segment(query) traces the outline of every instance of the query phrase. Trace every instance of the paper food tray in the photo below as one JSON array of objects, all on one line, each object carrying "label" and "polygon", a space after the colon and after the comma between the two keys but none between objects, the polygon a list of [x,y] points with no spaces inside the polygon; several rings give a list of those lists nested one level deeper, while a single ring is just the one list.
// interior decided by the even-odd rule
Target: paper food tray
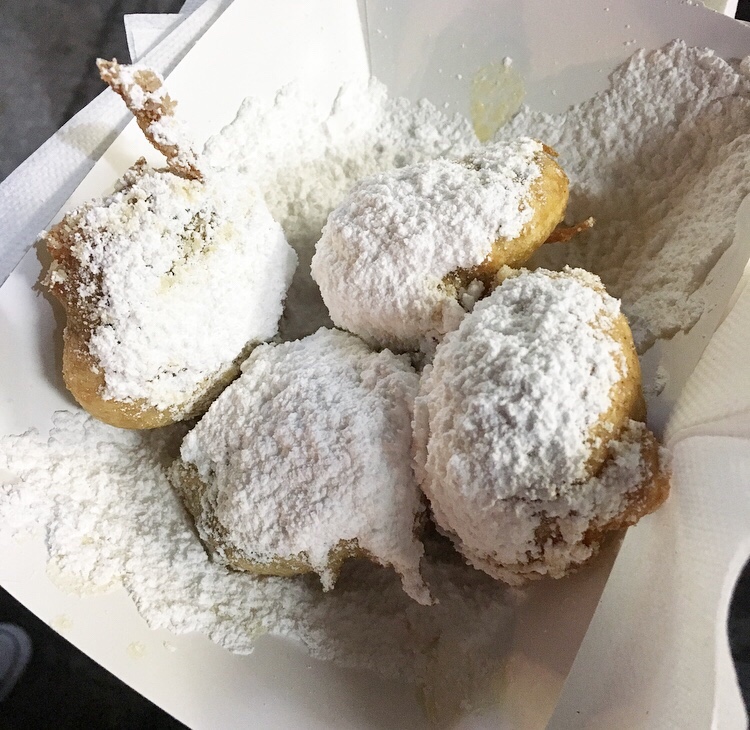
[{"label": "paper food tray", "polygon": [[[656,345],[644,358],[644,368],[665,367],[670,385],[651,407],[655,425],[663,427],[683,394],[670,435],[677,456],[673,496],[664,508],[629,532],[605,589],[612,553],[570,579],[540,584],[516,624],[508,651],[508,681],[496,706],[458,721],[460,727],[544,727],[552,716],[551,727],[730,727],[744,716],[727,650],[725,620],[731,588],[750,547],[744,526],[750,502],[740,491],[743,475],[750,472],[750,418],[750,387],[734,393],[710,349],[686,390],[685,384],[723,315],[750,253],[750,222],[745,204],[739,214],[737,240],[716,265],[706,295],[712,306],[690,333]],[[510,55],[525,79],[528,105],[555,113],[607,87],[607,73],[639,47],[656,48],[678,36],[693,45],[713,47],[725,59],[750,53],[750,32],[741,25],[688,3],[639,1],[607,8],[571,0],[556,4],[553,14],[548,3],[417,1],[401,4],[316,0],[264,3],[236,0],[177,65],[167,82],[199,142],[230,122],[244,96],[270,98],[288,81],[298,80],[330,101],[343,81],[372,74],[387,84],[391,95],[430,101],[469,114],[468,79],[476,69]],[[235,656],[199,636],[177,636],[148,629],[124,591],[82,598],[61,592],[45,575],[45,550],[41,538],[11,547],[0,562],[0,583],[50,625],[109,670],[192,728],[269,727],[422,727],[427,724],[412,687],[311,659],[293,643],[273,638],[260,639],[252,656]],[[46,301],[33,290],[41,269],[32,250],[0,290],[0,433],[19,433],[33,426],[45,431],[55,410],[76,408],[62,386],[52,344],[57,326]],[[100,194],[141,154],[160,162],[132,122],[107,150],[65,207]],[[747,361],[749,294],[741,294],[711,346],[740,364]],[[35,177],[27,175],[23,192],[41,210],[57,192],[45,187],[45,198],[34,191]],[[696,484],[721,486],[721,498],[696,499]],[[102,109],[101,121],[116,127],[123,110],[115,104]],[[207,25],[223,4],[207,0],[199,9]],[[159,39],[157,35],[141,36],[141,51]],[[137,45],[138,20],[129,27]],[[695,571],[695,552],[706,554]],[[600,600],[590,631],[581,643]],[[152,32],[169,32],[165,23]]]}]

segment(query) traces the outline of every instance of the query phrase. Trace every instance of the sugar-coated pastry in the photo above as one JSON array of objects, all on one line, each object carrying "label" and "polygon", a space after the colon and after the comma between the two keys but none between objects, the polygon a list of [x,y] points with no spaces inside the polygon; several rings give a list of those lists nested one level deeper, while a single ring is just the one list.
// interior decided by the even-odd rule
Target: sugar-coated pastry
[{"label": "sugar-coated pastry", "polygon": [[418,476],[437,523],[471,564],[512,585],[543,576],[561,577],[590,560],[608,533],[631,524],[655,509],[667,498],[670,483],[658,442],[640,420],[645,417],[640,380],[640,369],[629,328],[617,301],[606,294],[598,278],[582,270],[513,272],[463,320],[457,331],[446,336],[424,374],[415,407],[415,436]]},{"label": "sugar-coated pastry", "polygon": [[227,177],[199,167],[200,161],[190,146],[182,147],[181,127],[170,117],[174,106],[153,72],[116,65],[103,65],[103,75],[119,89],[139,117],[148,116],[146,127],[168,156],[169,168],[154,171],[141,159],[117,182],[113,194],[77,207],[41,237],[53,259],[44,282],[65,307],[63,372],[66,384],[81,405],[93,415],[112,425],[130,428],[152,428],[201,414],[225,385],[238,375],[238,367],[253,345],[274,337],[297,259],[259,193]]},{"label": "sugar-coated pastry", "polygon": [[322,329],[299,341],[257,347],[244,365],[241,377],[224,391],[182,443],[181,456],[172,469],[172,481],[193,516],[200,537],[219,561],[235,568],[261,574],[286,576],[308,572],[319,573],[325,589],[332,588],[343,561],[350,557],[366,557],[399,572],[405,591],[422,604],[431,602],[419,570],[423,547],[416,534],[423,514],[422,496],[414,478],[411,455],[411,422],[419,378],[406,358],[387,351],[376,353],[355,336],[339,331]]},{"label": "sugar-coated pastry", "polygon": [[513,142],[488,145],[459,160],[438,159],[376,175],[359,183],[341,205],[330,214],[312,262],[312,272],[335,325],[357,334],[371,344],[402,351],[427,349],[455,326],[502,265],[518,266],[543,244],[563,218],[568,198],[568,179],[554,159],[554,151],[533,139],[521,138]]}]

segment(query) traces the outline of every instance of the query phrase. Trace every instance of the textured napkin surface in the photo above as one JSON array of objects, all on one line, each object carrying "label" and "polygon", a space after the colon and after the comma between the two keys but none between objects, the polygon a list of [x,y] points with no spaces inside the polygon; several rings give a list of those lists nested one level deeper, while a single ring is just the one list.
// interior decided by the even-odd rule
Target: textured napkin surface
[{"label": "textured napkin surface", "polygon": [[[712,434],[750,438],[748,423],[750,416],[750,287],[748,283],[750,276],[747,272],[738,286],[739,294],[731,310],[712,338],[699,363],[685,387],[667,428],[666,439],[669,444],[688,438],[692,434]],[[750,521],[747,528],[750,533]]]},{"label": "textured napkin surface", "polygon": [[131,62],[137,62],[164,40],[184,19],[181,14],[164,14],[160,15],[142,14],[132,14],[124,16],[124,24]]}]

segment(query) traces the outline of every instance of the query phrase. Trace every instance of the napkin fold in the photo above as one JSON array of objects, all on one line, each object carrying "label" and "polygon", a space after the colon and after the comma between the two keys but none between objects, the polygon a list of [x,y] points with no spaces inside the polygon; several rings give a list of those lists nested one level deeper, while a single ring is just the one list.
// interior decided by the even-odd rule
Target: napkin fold
[{"label": "napkin fold", "polygon": [[167,37],[184,19],[182,13],[178,14],[165,14],[161,15],[145,14],[132,14],[123,16],[127,43],[129,49],[131,62],[135,63],[145,56]]}]

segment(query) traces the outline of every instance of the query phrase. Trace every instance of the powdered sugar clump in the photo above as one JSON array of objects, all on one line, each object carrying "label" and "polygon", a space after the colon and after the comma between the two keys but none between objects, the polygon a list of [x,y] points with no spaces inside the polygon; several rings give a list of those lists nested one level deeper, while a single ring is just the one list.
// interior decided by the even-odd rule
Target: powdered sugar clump
[{"label": "powdered sugar clump", "polygon": [[620,380],[621,355],[619,346],[607,332],[619,314],[619,302],[589,285],[598,281],[585,272],[567,270],[564,274],[536,271],[509,278],[465,317],[457,331],[449,334],[437,349],[433,364],[426,369],[420,390],[418,425],[427,426],[423,419],[429,417],[428,447],[430,472],[477,492],[481,499],[523,497],[533,500],[554,499],[565,485],[584,479],[591,448],[589,433],[610,404],[610,390]]},{"label": "powdered sugar clump", "polygon": [[512,139],[521,133],[536,137],[558,150],[560,164],[571,180],[568,220],[579,220],[593,214],[597,220],[594,229],[566,245],[543,247],[532,261],[548,268],[560,268],[564,263],[598,273],[611,295],[621,298],[640,353],[661,337],[669,337],[694,325],[705,307],[700,288],[714,264],[733,241],[736,213],[744,197],[750,193],[750,78],[744,61],[738,70],[709,50],[689,47],[677,40],[661,50],[639,51],[611,75],[611,88],[557,116],[524,109],[499,133],[499,139]]},{"label": "powdered sugar clump", "polygon": [[421,495],[411,468],[411,425],[413,401],[418,387],[418,377],[406,359],[385,351],[375,354],[358,338],[342,332],[322,329],[301,341],[258,347],[244,364],[242,377],[226,389],[184,441],[180,452],[184,463],[195,467],[203,484],[197,526],[200,535],[214,546],[222,562],[234,562],[227,551],[257,566],[303,558],[321,577],[324,586],[332,589],[335,577],[329,564],[340,542],[354,543],[377,561],[393,567],[401,574],[405,590],[422,604],[431,602],[418,570],[423,549],[415,535],[422,510]]},{"label": "powdered sugar clump", "polygon": [[355,182],[375,173],[447,155],[460,156],[478,144],[468,121],[459,114],[450,118],[425,99],[415,104],[403,98],[389,98],[385,85],[374,79],[367,82],[351,82],[342,87],[332,107],[322,104],[295,85],[280,91],[273,104],[250,98],[244,102],[235,121],[208,142],[204,153],[212,165],[253,181],[258,184],[275,219],[280,222],[291,244],[299,254],[300,265],[290,292],[281,328],[283,337],[291,339],[303,336],[330,324],[328,313],[310,276],[309,267],[314,248],[328,215],[345,197]]},{"label": "powdered sugar clump", "polygon": [[312,272],[334,323],[359,335],[372,344],[403,350],[417,350],[424,341],[435,339],[456,328],[465,312],[454,293],[446,289],[442,278],[461,269],[471,269],[485,261],[497,239],[513,240],[532,217],[531,186],[542,174],[538,159],[543,145],[526,137],[507,144],[496,144],[481,148],[460,160],[439,159],[380,174],[359,183],[339,207],[330,214],[312,261]]},{"label": "powdered sugar clump", "polygon": [[69,243],[72,261],[52,264],[49,281],[67,288],[66,299],[80,302],[90,330],[89,351],[103,371],[105,382],[103,398],[129,402],[141,399],[162,410],[188,411],[213,380],[221,377],[246,346],[275,336],[283,304],[297,259],[258,193],[219,174],[201,182],[139,166],[127,173],[109,198],[85,204],[66,216],[58,233],[47,238],[53,246],[60,235]]},{"label": "powdered sugar clump", "polygon": [[257,635],[268,632],[301,640],[313,655],[349,666],[367,667],[387,677],[396,677],[421,684],[433,702],[454,703],[454,709],[503,666],[512,617],[504,586],[454,560],[434,541],[428,544],[430,554],[424,572],[439,605],[421,606],[404,594],[398,576],[365,560],[346,563],[334,592],[324,593],[316,577],[272,578],[231,571],[209,559],[167,477],[167,466],[177,453],[186,428],[180,425],[148,432],[123,431],[103,424],[80,412],[56,414],[50,441],[34,433],[0,439],[0,470],[8,470],[0,485],[0,543],[42,530],[51,558],[51,575],[68,590],[87,592],[109,590],[123,584],[152,628],[166,628],[178,634],[197,631],[236,653],[250,652]]}]

